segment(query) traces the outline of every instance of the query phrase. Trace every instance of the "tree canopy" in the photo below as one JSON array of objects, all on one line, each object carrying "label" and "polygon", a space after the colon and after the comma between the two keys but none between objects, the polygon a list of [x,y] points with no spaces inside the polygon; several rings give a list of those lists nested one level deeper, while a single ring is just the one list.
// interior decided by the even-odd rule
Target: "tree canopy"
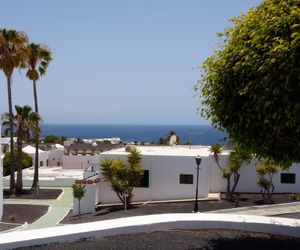
[{"label": "tree canopy", "polygon": [[[10,153],[8,152],[6,152],[3,161],[3,176],[6,176],[10,174],[10,164],[11,166],[10,159]],[[32,166],[32,160],[31,156],[26,153],[23,152],[22,155],[22,163],[23,169],[28,168]],[[17,157],[17,152],[14,152],[14,159],[18,158]]]},{"label": "tree canopy", "polygon": [[272,159],[277,163],[287,167],[294,162],[300,162],[300,33],[300,1],[288,0],[266,0],[255,8],[250,9],[245,15],[232,19],[233,25],[225,29],[223,33],[218,35],[221,41],[214,54],[205,61],[202,68],[203,73],[195,89],[202,97],[202,104],[201,115],[211,120],[214,126],[226,131],[231,139],[235,140],[243,147],[260,157]]}]

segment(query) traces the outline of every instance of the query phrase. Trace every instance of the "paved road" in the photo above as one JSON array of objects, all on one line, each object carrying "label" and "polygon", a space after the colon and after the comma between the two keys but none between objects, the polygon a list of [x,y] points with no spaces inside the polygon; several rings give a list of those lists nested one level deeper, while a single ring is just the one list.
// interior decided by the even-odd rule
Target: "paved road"
[{"label": "paved road", "polygon": [[72,189],[69,187],[62,187],[64,188],[58,187],[64,190],[63,191],[58,200],[48,200],[26,199],[15,199],[5,200],[4,198],[4,204],[22,204],[41,205],[45,205],[49,206],[49,209],[47,213],[38,220],[34,222],[31,224],[29,224],[24,228],[21,230],[28,230],[48,227],[52,227],[57,226],[57,223],[65,217],[72,205],[73,200]]}]

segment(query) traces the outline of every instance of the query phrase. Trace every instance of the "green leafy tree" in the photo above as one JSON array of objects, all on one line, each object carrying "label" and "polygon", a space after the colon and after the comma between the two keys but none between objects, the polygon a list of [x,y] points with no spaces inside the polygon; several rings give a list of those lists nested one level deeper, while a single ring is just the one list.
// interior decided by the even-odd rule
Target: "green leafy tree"
[{"label": "green leafy tree", "polygon": [[58,137],[54,135],[47,135],[49,136],[45,136],[44,140],[43,138],[44,143],[58,143],[59,141],[59,137]]},{"label": "green leafy tree", "polygon": [[72,184],[73,197],[77,199],[78,199],[78,210],[79,220],[81,217],[81,207],[80,205],[82,197],[84,197],[85,191],[86,191],[85,189],[85,185],[80,183],[76,183],[76,182]]},{"label": "green leafy tree", "polygon": [[[24,66],[24,61],[27,55],[26,50],[26,45],[28,41],[27,35],[23,32],[12,30],[0,29],[0,68],[4,73],[6,77],[7,81],[8,102],[9,114],[9,122],[10,134],[9,132],[10,140],[10,149],[13,153],[14,149],[13,134],[13,114],[12,93],[11,89],[12,81],[12,76],[15,69],[20,68]],[[14,174],[15,170],[13,154],[10,154],[11,167],[10,174],[10,191],[11,193],[15,192],[15,176]]]},{"label": "green leafy tree", "polygon": [[201,114],[212,122],[214,126],[224,130],[236,141],[246,149],[263,158],[269,158],[282,165],[289,167],[291,163],[300,161],[300,83],[300,1],[288,0],[265,0],[258,6],[249,10],[245,15],[232,19],[233,25],[226,29],[220,36],[220,44],[212,56],[203,63],[203,73],[195,90],[203,97]]},{"label": "green leafy tree", "polygon": [[274,188],[273,178],[276,173],[277,175],[278,169],[279,171],[280,166],[275,163],[271,160],[267,159],[264,159],[258,166],[256,170],[258,174],[258,181],[257,183],[260,188],[261,186],[261,191],[263,202],[268,203],[272,203],[272,197],[274,190],[275,186]]},{"label": "green leafy tree", "polygon": [[158,143],[158,144],[162,145],[166,144],[165,139],[166,138],[160,137]]},{"label": "green leafy tree", "polygon": [[141,160],[141,153],[136,148],[132,148],[129,154],[127,159],[128,163],[124,163],[123,161],[119,159],[113,160],[106,158],[100,163],[100,167],[105,180],[109,181],[114,192],[115,191],[118,197],[125,206],[125,200],[123,194],[126,193],[129,195],[126,199],[127,204],[126,205],[130,205],[133,195],[133,187],[138,186],[144,174],[140,164]]},{"label": "green leafy tree", "polygon": [[[233,144],[234,148],[234,149],[230,154],[228,160],[228,165],[226,166],[221,166],[219,158],[219,156],[222,152],[222,147],[218,144],[214,144],[216,145],[212,145],[210,151],[213,153],[214,159],[218,167],[222,173],[222,177],[226,180],[227,184],[226,191],[226,199],[233,199],[235,194],[235,191],[240,179],[240,170],[243,164],[245,163],[249,163],[252,159],[252,155],[248,152],[244,150],[236,144]],[[233,183],[231,182],[233,179]]]},{"label": "green leafy tree", "polygon": [[[37,114],[39,113],[38,108],[37,85],[37,81],[39,80],[40,76],[45,75],[47,69],[50,61],[52,60],[51,51],[46,47],[42,45],[38,44],[30,43],[27,47],[27,53],[26,62],[28,69],[26,76],[33,82],[33,86],[34,100],[35,111]],[[38,189],[39,165],[39,156],[38,152],[39,146],[39,133],[36,134],[34,134],[35,140],[35,146],[36,150],[35,155],[35,161],[34,178],[32,186],[32,189]]]},{"label": "green leafy tree", "polygon": [[[8,176],[10,173],[10,152],[6,152],[4,156],[3,163],[3,176]],[[22,167],[23,169],[28,168],[32,166],[32,160],[31,156],[24,152],[22,152]],[[14,159],[17,159],[17,152],[15,152],[14,155]]]},{"label": "green leafy tree", "polygon": [[68,140],[69,138],[65,136],[61,136],[59,139],[59,143],[62,145],[64,145],[64,142]]},{"label": "green leafy tree", "polygon": [[[16,194],[17,193],[21,192],[23,188],[22,175],[22,168],[23,170],[22,161],[22,155],[23,157],[22,151],[23,141],[27,139],[30,135],[30,133],[36,134],[40,132],[39,125],[41,120],[40,116],[36,113],[32,111],[31,107],[27,105],[22,107],[17,105],[15,107],[16,113],[13,118],[14,126],[16,132],[17,138],[17,157],[16,161],[17,169]],[[10,122],[10,116],[7,112],[3,116],[3,121],[4,119],[3,125],[7,126]]]}]

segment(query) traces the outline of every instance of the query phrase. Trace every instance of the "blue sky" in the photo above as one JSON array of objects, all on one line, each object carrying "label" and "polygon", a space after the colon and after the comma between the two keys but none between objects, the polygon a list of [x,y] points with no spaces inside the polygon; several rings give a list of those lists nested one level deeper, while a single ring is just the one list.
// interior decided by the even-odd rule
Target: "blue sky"
[{"label": "blue sky", "polygon": [[[0,24],[2,28],[12,28],[27,32],[31,42],[47,44],[52,49],[54,59],[50,65],[46,76],[40,79],[38,89],[40,112],[45,123],[78,124],[210,124],[195,113],[200,103],[199,98],[194,98],[193,86],[198,80],[200,73],[196,68],[208,57],[212,54],[212,49],[217,43],[216,33],[221,31],[228,25],[228,19],[246,12],[249,8],[258,5],[262,0],[180,0],[139,0],[134,1],[128,0],[93,0],[51,0],[46,1],[30,0],[25,1],[9,0],[1,0]],[[27,73],[15,71],[13,78],[13,103],[19,105],[28,104],[33,106],[32,83],[24,77]],[[0,71],[0,113],[7,111],[6,79]]]}]

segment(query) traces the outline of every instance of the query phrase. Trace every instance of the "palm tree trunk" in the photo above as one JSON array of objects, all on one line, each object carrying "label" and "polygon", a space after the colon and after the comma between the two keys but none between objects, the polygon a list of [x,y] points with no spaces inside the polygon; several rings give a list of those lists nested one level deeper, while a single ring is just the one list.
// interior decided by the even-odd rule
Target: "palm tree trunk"
[{"label": "palm tree trunk", "polygon": [[13,117],[12,104],[11,85],[11,75],[9,76],[7,76],[7,84],[8,98],[9,116],[9,122],[10,140],[10,193],[15,193],[15,169],[14,154],[14,150],[13,131]]},{"label": "palm tree trunk", "polygon": [[[39,185],[38,186],[39,177],[39,149],[39,135],[37,132],[35,135],[35,159],[34,174],[34,178],[32,186],[32,190],[36,190],[38,194],[39,193],[39,189],[38,191]],[[34,102],[35,107],[35,111],[38,115],[38,101],[37,96],[36,81],[33,81]],[[39,124],[36,124],[37,128]]]},{"label": "palm tree trunk", "polygon": [[20,193],[21,192],[23,188],[22,177],[22,139],[19,135],[18,137],[17,142],[17,149],[18,153],[17,158],[17,174],[16,189],[16,193]]}]

